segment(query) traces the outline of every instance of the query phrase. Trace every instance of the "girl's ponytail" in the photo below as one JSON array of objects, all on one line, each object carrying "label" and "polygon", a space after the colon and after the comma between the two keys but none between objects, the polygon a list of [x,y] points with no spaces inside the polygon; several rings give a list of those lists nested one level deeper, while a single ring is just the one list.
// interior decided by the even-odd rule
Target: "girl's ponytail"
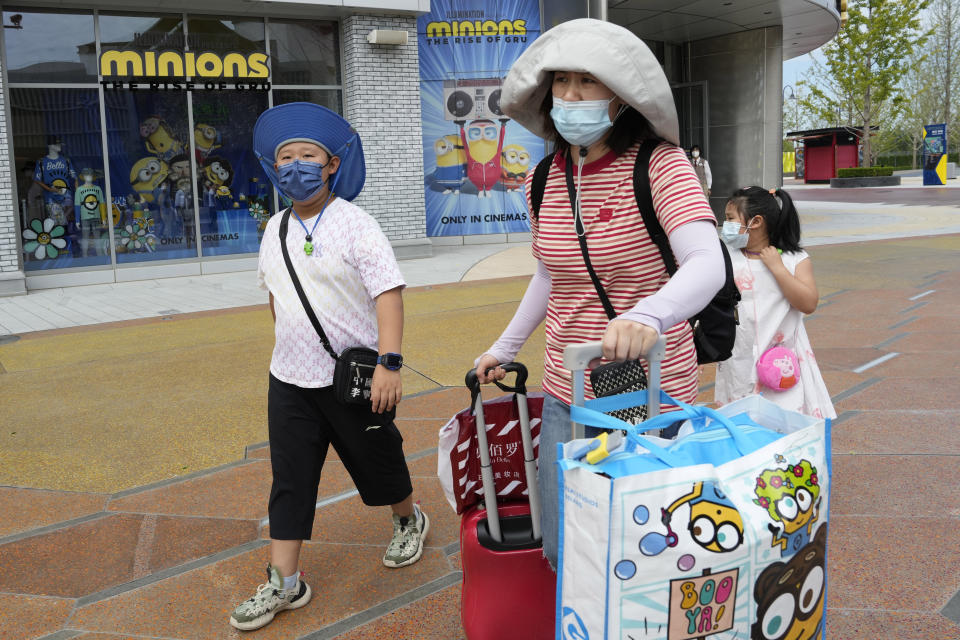
[{"label": "girl's ponytail", "polygon": [[768,231],[770,244],[783,251],[792,252],[800,251],[800,222],[798,213],[792,199],[786,191],[778,188],[770,191],[779,201],[778,205],[779,211],[775,219],[770,221],[775,223],[769,226]]}]

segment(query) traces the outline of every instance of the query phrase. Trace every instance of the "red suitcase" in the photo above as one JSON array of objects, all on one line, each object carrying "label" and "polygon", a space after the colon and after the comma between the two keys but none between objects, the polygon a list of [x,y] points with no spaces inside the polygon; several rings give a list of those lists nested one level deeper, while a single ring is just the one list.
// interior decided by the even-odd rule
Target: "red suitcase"
[{"label": "red suitcase", "polygon": [[529,502],[511,502],[498,504],[490,462],[480,387],[473,369],[466,375],[466,385],[470,390],[476,417],[484,501],[465,511],[461,519],[460,542],[463,577],[461,608],[462,621],[468,640],[546,640],[554,638],[556,575],[542,554],[536,468],[531,437],[525,385],[528,371],[521,363],[502,365],[505,370],[516,373],[516,382],[513,388],[497,382],[499,388],[515,393],[518,404]]}]

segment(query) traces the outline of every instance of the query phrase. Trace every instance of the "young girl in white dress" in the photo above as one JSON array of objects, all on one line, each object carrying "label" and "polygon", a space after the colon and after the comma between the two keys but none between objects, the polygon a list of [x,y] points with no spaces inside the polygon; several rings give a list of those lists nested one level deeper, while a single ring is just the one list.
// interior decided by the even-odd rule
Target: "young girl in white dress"
[{"label": "young girl in white dress", "polygon": [[[799,216],[790,196],[782,189],[767,190],[756,186],[737,190],[727,202],[721,237],[730,251],[735,281],[743,297],[738,307],[739,323],[732,357],[718,364],[715,388],[715,400],[722,405],[757,392],[786,409],[821,418],[835,418],[836,414],[817,364],[802,318],[816,309],[819,297],[809,256],[799,245],[800,231]],[[774,347],[784,347],[793,353],[799,366],[799,375],[791,371],[791,359],[781,351],[776,365],[783,367],[783,383],[774,388],[762,383],[757,364],[763,354]]]}]

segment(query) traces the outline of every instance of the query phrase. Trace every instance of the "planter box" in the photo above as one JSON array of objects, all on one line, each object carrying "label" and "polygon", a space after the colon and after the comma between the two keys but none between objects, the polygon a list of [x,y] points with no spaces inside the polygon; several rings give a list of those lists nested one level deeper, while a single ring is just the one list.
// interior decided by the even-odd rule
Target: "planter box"
[{"label": "planter box", "polygon": [[901,176],[897,175],[893,176],[856,177],[848,178],[832,178],[830,181],[830,188],[848,188],[871,187],[876,187],[899,186],[901,183]]}]

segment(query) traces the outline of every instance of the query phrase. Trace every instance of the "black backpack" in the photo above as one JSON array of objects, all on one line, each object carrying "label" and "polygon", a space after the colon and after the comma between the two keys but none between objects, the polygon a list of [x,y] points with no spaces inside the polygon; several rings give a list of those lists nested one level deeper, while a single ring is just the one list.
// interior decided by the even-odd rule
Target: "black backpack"
[{"label": "black backpack", "polygon": [[[727,249],[718,238],[724,258],[725,268],[725,282],[720,290],[706,307],[689,319],[692,328],[698,363],[703,364],[724,361],[732,355],[738,321],[737,305],[741,298],[733,277],[732,263]],[[668,273],[672,276],[677,270],[676,262],[669,245],[668,238],[655,214],[649,182],[649,160],[653,151],[662,141],[658,139],[649,139],[642,144],[637,155],[633,175],[635,198],[649,235],[658,248]],[[537,164],[531,186],[532,218],[537,219],[543,197],[550,166],[553,161],[553,154],[548,154]]]}]

